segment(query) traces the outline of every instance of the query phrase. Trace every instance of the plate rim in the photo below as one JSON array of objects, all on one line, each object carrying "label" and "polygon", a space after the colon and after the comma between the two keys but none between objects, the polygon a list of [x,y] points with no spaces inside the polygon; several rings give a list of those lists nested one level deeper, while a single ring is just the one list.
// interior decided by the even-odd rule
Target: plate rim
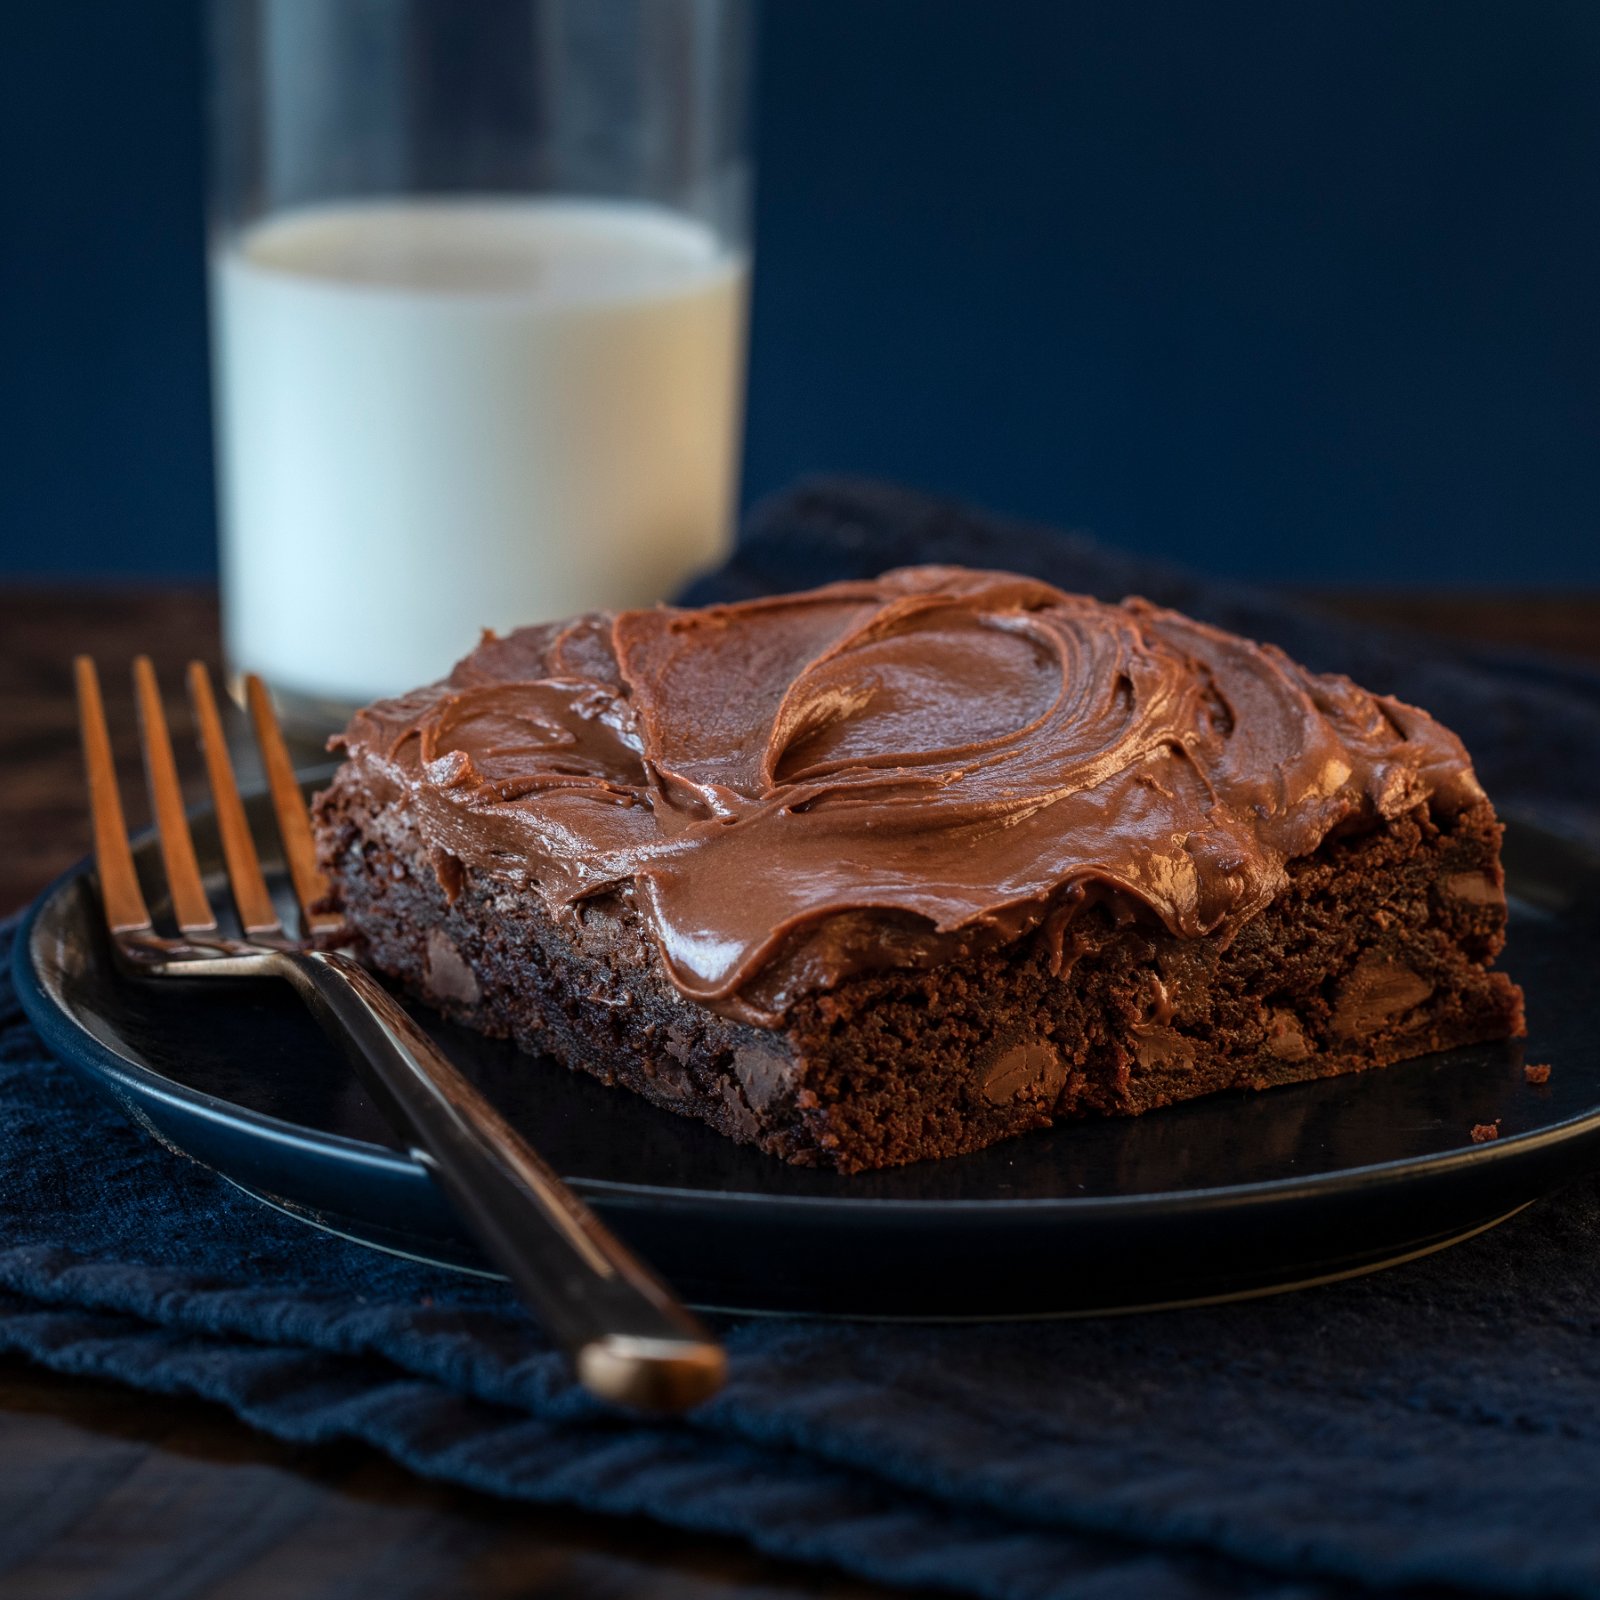
[{"label": "plate rim", "polygon": [[[1600,1103],[1589,1110],[1522,1133],[1456,1149],[1257,1182],[1112,1195],[909,1199],[865,1196],[779,1194],[747,1189],[714,1190],[578,1176],[567,1179],[580,1193],[614,1207],[672,1207],[679,1211],[755,1207],[798,1213],[868,1207],[875,1218],[984,1220],[1000,1216],[1020,1218],[1125,1216],[1142,1212],[1203,1214],[1405,1184],[1446,1180],[1470,1168],[1509,1167],[1587,1138],[1600,1139]],[[404,1181],[431,1182],[425,1167],[406,1153],[342,1134],[312,1128],[191,1088],[122,1053],[97,1037],[51,989],[36,949],[46,913],[78,884],[94,877],[94,861],[87,855],[60,874],[25,908],[16,921],[11,973],[21,1008],[53,1056],[139,1098],[153,1098],[226,1127],[246,1127],[255,1136]],[[1531,842],[1542,841],[1587,858],[1583,845],[1518,818],[1507,822],[1507,831]],[[133,840],[136,849],[154,836],[146,829]]]}]

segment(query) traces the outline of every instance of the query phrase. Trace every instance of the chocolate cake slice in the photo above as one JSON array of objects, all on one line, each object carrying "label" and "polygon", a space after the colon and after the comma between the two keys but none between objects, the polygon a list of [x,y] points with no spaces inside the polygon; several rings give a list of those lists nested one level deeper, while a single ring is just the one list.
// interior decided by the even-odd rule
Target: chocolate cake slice
[{"label": "chocolate cake slice", "polygon": [[445,681],[360,712],[341,739],[349,757],[314,808],[321,859],[370,962],[440,1009],[791,1161],[855,1170],[960,1154],[1067,1117],[1142,1113],[1199,1094],[1357,1072],[1422,1053],[1522,1032],[1520,991],[1491,965],[1506,927],[1499,825],[1457,738],[1418,709],[1299,667],[1281,653],[1134,599],[1110,606],[1024,578],[952,568],[914,568],[800,594],[713,608],[602,613],[486,639]]}]

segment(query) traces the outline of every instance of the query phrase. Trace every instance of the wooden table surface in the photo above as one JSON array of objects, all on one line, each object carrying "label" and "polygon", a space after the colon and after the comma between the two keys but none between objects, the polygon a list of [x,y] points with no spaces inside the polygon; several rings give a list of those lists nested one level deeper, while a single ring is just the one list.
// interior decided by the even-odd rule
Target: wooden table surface
[{"label": "wooden table surface", "polygon": [[[160,1399],[90,1381],[57,1377],[19,1360],[0,1358],[0,1594],[11,1600],[118,1600],[147,1595],[169,1600],[289,1600],[380,1595],[386,1600],[542,1596],[717,1600],[733,1595],[867,1596],[888,1591],[759,1558],[731,1542],[675,1534],[647,1524],[514,1505],[417,1480],[365,1447],[301,1448],[266,1440],[211,1404]],[[70,657],[83,649],[100,659],[130,799],[139,792],[133,710],[123,665],[140,649],[152,654],[174,700],[188,658],[218,659],[215,601],[207,590],[12,587],[0,592],[0,916],[17,908],[85,851],[86,834],[71,689]],[[1446,633],[1600,658],[1600,594],[1487,597],[1341,594],[1323,597],[1340,612]]]}]

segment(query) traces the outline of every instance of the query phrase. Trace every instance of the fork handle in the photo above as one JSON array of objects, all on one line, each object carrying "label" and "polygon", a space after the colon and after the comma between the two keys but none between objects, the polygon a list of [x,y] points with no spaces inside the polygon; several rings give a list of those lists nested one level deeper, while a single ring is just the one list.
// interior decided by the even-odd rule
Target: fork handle
[{"label": "fork handle", "polygon": [[609,1401],[660,1411],[684,1410],[718,1391],[726,1373],[725,1353],[666,1287],[614,1236],[452,1064],[392,996],[356,960],[336,951],[285,952],[289,977],[311,1008],[343,1045],[361,1079],[440,1185],[491,1260],[504,1271],[545,1328],[568,1355],[584,1388]]}]

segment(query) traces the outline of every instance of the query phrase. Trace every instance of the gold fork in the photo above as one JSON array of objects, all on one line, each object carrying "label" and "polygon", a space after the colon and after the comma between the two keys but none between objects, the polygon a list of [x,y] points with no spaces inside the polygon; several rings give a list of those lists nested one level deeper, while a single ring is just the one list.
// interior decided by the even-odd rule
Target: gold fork
[{"label": "gold fork", "polygon": [[716,1392],[725,1377],[724,1353],[662,1283],[628,1251],[460,1073],[372,975],[349,955],[311,942],[342,931],[342,918],[318,906],[325,894],[305,805],[267,693],[258,679],[248,678],[248,702],[299,914],[299,937],[285,929],[269,889],[242,802],[207,668],[192,662],[187,678],[240,936],[225,931],[212,910],[182,802],[175,756],[153,664],[141,655],[133,665],[144,760],[177,936],[158,933],[141,890],[124,820],[96,668],[88,656],[76,660],[77,688],[101,900],[117,963],[137,978],[271,978],[290,982],[328,1033],[341,1045],[369,1091],[479,1241],[571,1360],[582,1385],[607,1400],[660,1411],[684,1410]]}]

